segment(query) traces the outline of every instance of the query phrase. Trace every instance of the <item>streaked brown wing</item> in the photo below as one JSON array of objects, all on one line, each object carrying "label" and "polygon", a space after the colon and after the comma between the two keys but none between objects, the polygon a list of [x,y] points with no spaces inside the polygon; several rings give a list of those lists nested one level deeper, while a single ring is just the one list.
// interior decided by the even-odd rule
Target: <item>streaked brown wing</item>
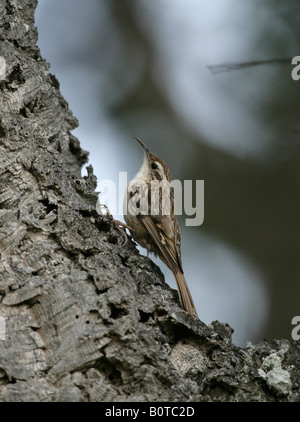
[{"label": "streaked brown wing", "polygon": [[[170,216],[144,216],[140,215],[139,218],[141,222],[145,227],[158,247],[166,263],[172,271],[176,273],[179,268],[183,274],[181,259],[180,256],[180,250],[178,251],[177,241],[175,244],[175,238],[173,222]],[[179,243],[180,245],[180,238]]]}]

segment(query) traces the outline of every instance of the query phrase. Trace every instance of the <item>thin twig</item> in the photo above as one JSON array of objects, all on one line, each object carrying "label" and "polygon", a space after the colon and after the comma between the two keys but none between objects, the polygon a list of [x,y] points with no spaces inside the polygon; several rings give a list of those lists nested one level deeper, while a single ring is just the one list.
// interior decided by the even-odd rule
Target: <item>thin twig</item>
[{"label": "thin twig", "polygon": [[212,74],[216,74],[223,73],[228,71],[244,69],[245,68],[255,66],[269,64],[291,64],[292,57],[289,58],[271,59],[267,60],[255,61],[253,61],[238,63],[227,63],[216,65],[211,65],[207,66],[209,70],[210,70]]}]

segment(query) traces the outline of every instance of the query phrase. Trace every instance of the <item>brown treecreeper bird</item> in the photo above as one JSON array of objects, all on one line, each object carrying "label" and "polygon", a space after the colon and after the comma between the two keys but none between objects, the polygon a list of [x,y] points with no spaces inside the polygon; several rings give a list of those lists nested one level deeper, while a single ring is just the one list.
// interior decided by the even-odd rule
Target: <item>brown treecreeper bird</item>
[{"label": "brown treecreeper bird", "polygon": [[181,258],[181,241],[180,230],[177,218],[175,214],[174,195],[174,191],[172,187],[168,190],[168,194],[166,194],[163,188],[156,189],[156,195],[153,195],[155,184],[163,181],[169,184],[173,181],[169,168],[161,158],[150,152],[147,148],[138,138],[133,136],[144,150],[144,160],[140,169],[134,178],[129,183],[126,190],[124,200],[124,217],[133,237],[140,245],[160,258],[169,268],[173,272],[176,282],[181,306],[194,318],[198,317],[192,297],[184,276]]}]

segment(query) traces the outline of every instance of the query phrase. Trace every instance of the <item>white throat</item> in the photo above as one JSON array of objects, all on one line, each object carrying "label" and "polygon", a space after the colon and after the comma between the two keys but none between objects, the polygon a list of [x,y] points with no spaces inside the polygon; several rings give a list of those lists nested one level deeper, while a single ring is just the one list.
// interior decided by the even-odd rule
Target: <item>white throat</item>
[{"label": "white throat", "polygon": [[132,181],[137,180],[141,180],[145,181],[149,180],[149,174],[148,159],[146,155],[145,153],[144,158],[142,165],[137,173],[132,180]]}]

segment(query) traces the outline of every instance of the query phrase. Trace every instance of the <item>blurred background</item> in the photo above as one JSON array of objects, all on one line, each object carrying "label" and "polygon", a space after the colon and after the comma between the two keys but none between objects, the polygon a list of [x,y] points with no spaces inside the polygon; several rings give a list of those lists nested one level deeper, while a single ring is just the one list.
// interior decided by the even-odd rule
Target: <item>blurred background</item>
[{"label": "blurred background", "polygon": [[[255,0],[244,2],[237,0],[53,0],[39,0],[36,16],[41,54],[51,65],[50,72],[55,74],[61,85],[61,91],[79,122],[79,127],[72,133],[80,139],[82,148],[90,152],[90,161],[99,180],[108,179],[118,182],[119,171],[127,171],[129,180],[139,170],[143,157],[142,150],[132,138],[131,132],[141,138],[151,151],[162,157],[170,167],[174,179],[205,180],[205,219],[201,227],[186,227],[181,217],[183,266],[200,317],[206,324],[216,319],[229,323],[234,330],[233,342],[240,346],[267,338],[291,338],[292,317],[300,314],[300,194],[300,122],[300,83],[291,78],[292,65],[288,63],[267,64],[213,74],[207,66],[286,58],[300,55],[300,0]],[[157,259],[169,285],[176,287],[172,273]],[[123,219],[117,212],[114,218]]]}]

